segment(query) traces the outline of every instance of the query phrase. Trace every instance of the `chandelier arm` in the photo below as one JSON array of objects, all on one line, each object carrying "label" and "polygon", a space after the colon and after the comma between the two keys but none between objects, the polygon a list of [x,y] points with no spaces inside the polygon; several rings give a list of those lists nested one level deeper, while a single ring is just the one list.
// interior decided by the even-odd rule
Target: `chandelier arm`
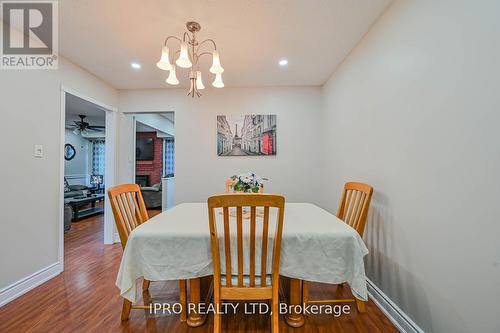
[{"label": "chandelier arm", "polygon": [[213,44],[215,52],[217,49],[217,47],[215,41],[212,39],[206,39],[199,43],[199,44],[197,48],[196,52],[198,52],[201,46],[206,42],[211,42]]},{"label": "chandelier arm", "polygon": [[184,32],[182,40],[184,42],[186,42],[186,34],[187,36],[187,42],[189,43],[191,40],[191,38],[188,32]]},{"label": "chandelier arm", "polygon": [[169,36],[165,39],[164,46],[168,45],[167,44],[168,40],[172,38],[178,40],[180,42],[181,42],[183,41],[179,38],[175,36]]},{"label": "chandelier arm", "polygon": [[213,55],[209,52],[204,52],[196,56],[196,59],[195,64],[198,64],[199,59],[204,55]]}]

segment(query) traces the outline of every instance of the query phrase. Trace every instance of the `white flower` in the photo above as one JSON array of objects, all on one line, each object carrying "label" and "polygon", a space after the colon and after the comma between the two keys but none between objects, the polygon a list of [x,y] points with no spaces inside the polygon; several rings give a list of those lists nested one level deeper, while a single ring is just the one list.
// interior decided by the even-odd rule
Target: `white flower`
[{"label": "white flower", "polygon": [[246,173],[240,174],[236,176],[235,177],[236,182],[239,183],[251,186],[251,187],[255,187],[259,188],[262,187],[264,179],[261,177],[252,172],[248,172]]},{"label": "white flower", "polygon": [[244,176],[240,177],[240,179],[243,183],[247,184],[251,182],[251,178],[247,175],[242,175]]}]

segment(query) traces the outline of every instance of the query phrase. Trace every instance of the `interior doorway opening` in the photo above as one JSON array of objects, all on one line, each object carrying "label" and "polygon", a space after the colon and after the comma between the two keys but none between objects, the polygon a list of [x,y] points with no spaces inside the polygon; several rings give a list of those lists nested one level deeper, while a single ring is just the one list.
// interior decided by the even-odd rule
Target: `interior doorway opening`
[{"label": "interior doorway opening", "polygon": [[62,270],[64,270],[64,249],[65,229],[70,229],[72,223],[78,223],[84,219],[94,217],[98,214],[104,214],[103,235],[103,244],[111,244],[115,242],[114,223],[110,205],[106,199],[106,189],[115,184],[115,170],[117,109],[83,95],[76,91],[63,86],[61,90],[60,143],[61,141],[60,174],[59,218],[59,260]]},{"label": "interior doorway opening", "polygon": [[155,113],[142,113],[133,115],[134,127],[134,173],[133,178],[135,182],[141,186],[141,191],[147,208],[165,210],[174,206],[175,188],[175,123],[174,112],[157,112]]},{"label": "interior doorway opening", "polygon": [[68,232],[74,223],[83,222],[91,216],[104,214],[104,210],[106,197],[104,191],[105,179],[106,112],[102,107],[66,92],[65,104],[64,159],[64,231]]}]

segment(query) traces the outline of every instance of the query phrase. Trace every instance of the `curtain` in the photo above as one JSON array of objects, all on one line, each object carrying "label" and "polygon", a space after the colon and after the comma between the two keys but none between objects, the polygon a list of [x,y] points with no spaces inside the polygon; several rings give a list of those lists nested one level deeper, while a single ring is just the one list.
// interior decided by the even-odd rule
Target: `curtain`
[{"label": "curtain", "polygon": [[104,175],[105,169],[105,143],[104,139],[93,139],[91,140],[90,140],[92,144],[92,174],[97,175]]},{"label": "curtain", "polygon": [[175,153],[174,137],[171,138],[165,138],[164,141],[164,150],[163,148],[164,154],[164,160],[163,167],[164,165],[163,176],[165,177],[169,176],[170,177],[174,175]]}]

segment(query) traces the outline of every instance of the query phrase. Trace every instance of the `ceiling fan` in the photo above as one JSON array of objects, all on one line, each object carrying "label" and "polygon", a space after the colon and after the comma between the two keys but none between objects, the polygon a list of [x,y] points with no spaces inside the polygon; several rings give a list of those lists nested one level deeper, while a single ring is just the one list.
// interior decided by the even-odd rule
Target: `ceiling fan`
[{"label": "ceiling fan", "polygon": [[77,115],[81,118],[80,119],[79,121],[74,121],[74,124],[71,124],[67,125],[67,128],[73,128],[73,133],[76,135],[86,135],[91,131],[101,131],[106,127],[104,126],[90,125],[89,123],[85,121],[86,116],[84,115]]}]

